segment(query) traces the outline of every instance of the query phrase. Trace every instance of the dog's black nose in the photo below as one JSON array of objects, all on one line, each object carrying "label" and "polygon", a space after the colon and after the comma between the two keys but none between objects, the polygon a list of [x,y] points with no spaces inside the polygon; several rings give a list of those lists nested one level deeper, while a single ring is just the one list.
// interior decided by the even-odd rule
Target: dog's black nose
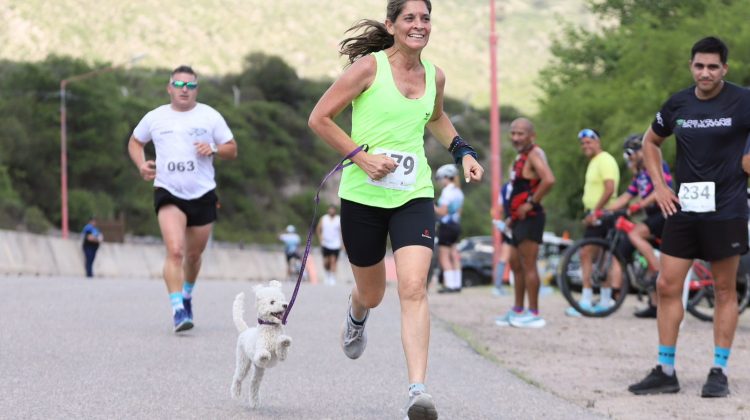
[{"label": "dog's black nose", "polygon": [[282,305],[283,309],[286,309],[288,306],[288,304],[284,304]]}]

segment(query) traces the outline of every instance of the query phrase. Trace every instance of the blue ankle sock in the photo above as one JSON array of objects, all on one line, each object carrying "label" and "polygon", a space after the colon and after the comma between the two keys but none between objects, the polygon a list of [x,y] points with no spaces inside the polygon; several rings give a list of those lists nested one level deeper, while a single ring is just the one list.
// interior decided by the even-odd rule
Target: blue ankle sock
[{"label": "blue ankle sock", "polygon": [[175,292],[169,294],[170,301],[173,309],[173,313],[180,309],[184,309],[183,302],[183,297],[181,292]]},{"label": "blue ankle sock", "polygon": [[716,346],[714,353],[714,367],[720,367],[724,371],[726,371],[728,358],[731,352],[731,348],[724,348]]},{"label": "blue ankle sock", "polygon": [[183,286],[182,296],[187,299],[191,299],[193,289],[195,285],[195,283],[190,283],[186,281],[184,281]]},{"label": "blue ankle sock", "polygon": [[671,376],[674,372],[674,367],[676,348],[675,346],[669,346],[659,345],[658,350],[658,364],[662,366],[663,372]]},{"label": "blue ankle sock", "polygon": [[411,383],[409,387],[409,395],[412,396],[416,394],[417,393],[424,393],[426,392],[426,388],[424,384],[422,383]]},{"label": "blue ankle sock", "polygon": [[522,306],[513,306],[512,309],[514,313],[520,314],[524,312],[524,307]]}]

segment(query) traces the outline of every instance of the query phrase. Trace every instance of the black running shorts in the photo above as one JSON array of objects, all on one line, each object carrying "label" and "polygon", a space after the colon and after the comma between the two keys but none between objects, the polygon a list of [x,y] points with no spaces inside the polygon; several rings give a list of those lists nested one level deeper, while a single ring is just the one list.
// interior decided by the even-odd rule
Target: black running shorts
[{"label": "black running shorts", "polygon": [[339,257],[340,249],[338,248],[334,249],[323,247],[321,247],[323,257],[333,256],[337,258]]},{"label": "black running shorts", "polygon": [[512,240],[510,244],[516,248],[522,241],[529,240],[541,244],[543,241],[543,236],[546,219],[545,214],[542,213],[532,217],[528,217],[523,220],[515,220],[512,224]]},{"label": "black running shorts", "polygon": [[440,223],[437,228],[438,246],[451,246],[457,242],[458,242],[460,236],[461,230],[460,224],[456,223],[445,223],[447,224]]},{"label": "black running shorts", "polygon": [[350,263],[359,267],[368,267],[379,263],[385,256],[387,239],[389,236],[393,252],[404,246],[419,245],[434,249],[435,224],[434,207],[432,199],[428,198],[416,198],[397,208],[383,208],[370,206],[342,199],[340,216],[343,241]]},{"label": "black running shorts", "polygon": [[165,205],[172,204],[178,207],[187,217],[187,226],[202,226],[214,222],[217,218],[217,208],[218,198],[213,189],[199,198],[191,200],[185,200],[174,196],[168,190],[159,187],[154,189],[154,205],[157,215],[161,207]]},{"label": "black running shorts", "polygon": [[674,257],[686,259],[700,259],[711,262],[721,260],[732,256],[748,253],[748,228],[746,219],[738,219],[714,221],[706,221],[690,215],[679,213],[667,218],[662,234],[661,252]]}]

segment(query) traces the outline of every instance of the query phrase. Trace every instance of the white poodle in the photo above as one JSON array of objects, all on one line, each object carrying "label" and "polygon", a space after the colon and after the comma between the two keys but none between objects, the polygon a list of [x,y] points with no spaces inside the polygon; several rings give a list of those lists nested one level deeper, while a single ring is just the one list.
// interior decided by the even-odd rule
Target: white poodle
[{"label": "white poodle", "polygon": [[256,295],[256,304],[258,319],[258,326],[250,329],[243,319],[244,309],[244,293],[238,294],[234,300],[233,309],[233,319],[239,334],[236,353],[236,368],[231,387],[231,396],[236,399],[240,398],[241,392],[241,383],[252,368],[249,402],[252,409],[260,406],[259,388],[265,369],[275,366],[277,362],[285,360],[292,341],[290,337],[284,334],[281,319],[288,305],[279,281],[271,280],[268,286],[258,285],[253,288]]}]

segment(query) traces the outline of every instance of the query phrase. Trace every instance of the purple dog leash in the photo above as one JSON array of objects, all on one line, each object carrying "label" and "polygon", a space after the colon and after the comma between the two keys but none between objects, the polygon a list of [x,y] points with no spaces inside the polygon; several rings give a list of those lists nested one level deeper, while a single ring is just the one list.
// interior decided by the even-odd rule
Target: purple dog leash
[{"label": "purple dog leash", "polygon": [[282,320],[282,324],[286,325],[288,316],[296,299],[301,283],[306,266],[307,259],[311,248],[312,237],[317,220],[317,212],[319,204],[319,195],[322,188],[330,176],[352,164],[352,161],[345,163],[361,151],[368,152],[369,146],[365,144],[357,147],[340,161],[323,179],[318,188],[314,199],[315,203],[313,217],[308,232],[305,251],[301,261],[301,265],[293,294],[283,315]]}]

